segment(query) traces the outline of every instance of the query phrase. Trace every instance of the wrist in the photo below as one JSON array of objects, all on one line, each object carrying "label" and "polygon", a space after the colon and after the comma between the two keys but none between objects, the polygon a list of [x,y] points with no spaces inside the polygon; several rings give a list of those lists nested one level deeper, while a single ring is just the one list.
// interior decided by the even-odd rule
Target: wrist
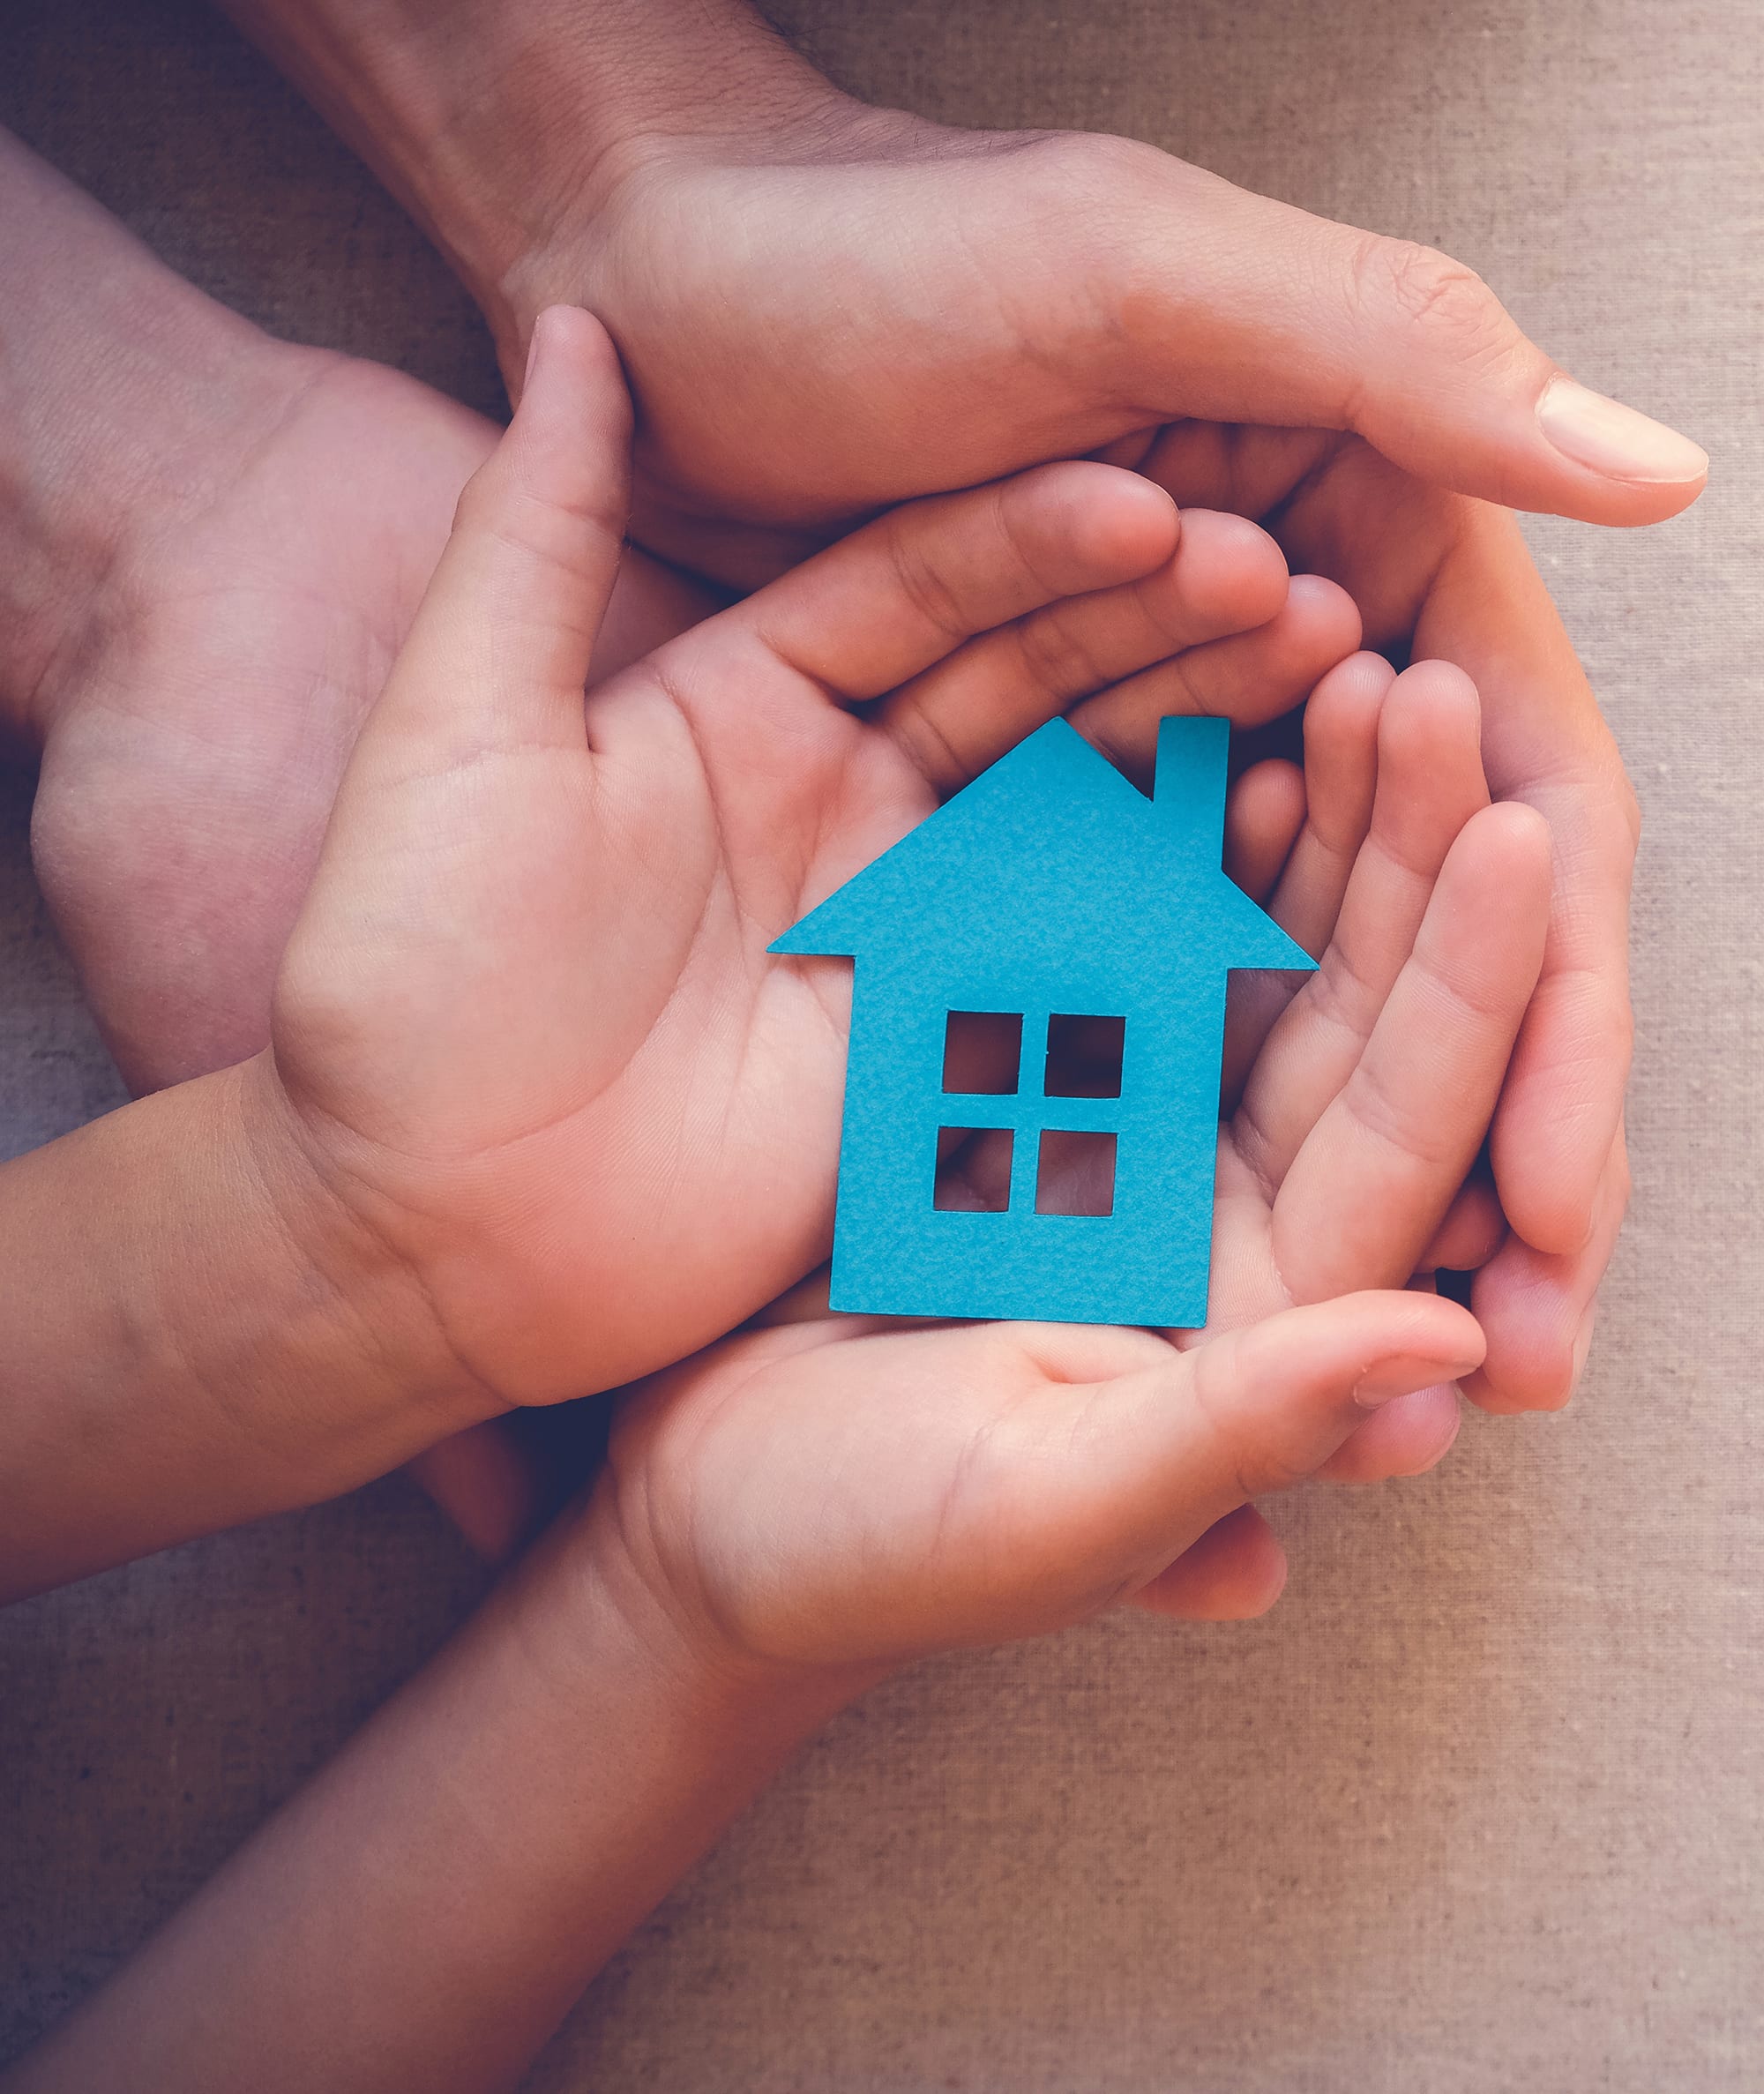
[{"label": "wrist", "polygon": [[741,69],[737,85],[697,103],[684,89],[672,101],[633,107],[613,133],[586,153],[566,138],[515,239],[478,267],[460,270],[491,327],[511,391],[518,391],[527,344],[537,314],[554,303],[586,304],[619,337],[621,324],[620,276],[625,269],[639,282],[653,262],[648,235],[675,209],[690,214],[695,207],[689,188],[669,198],[669,181],[744,168],[798,167],[938,153],[950,134],[939,125],[899,110],[869,105],[837,88],[794,55],[770,76],[763,56]]},{"label": "wrist", "polygon": [[352,1414],[394,1449],[384,1468],[505,1410],[506,1406],[458,1356],[435,1312],[421,1276],[401,1249],[377,1230],[362,1208],[341,1196],[312,1153],[310,1135],[283,1089],[270,1049],[222,1075],[230,1090],[230,1133],[254,1229],[280,1247],[283,1269],[274,1285],[310,1308],[310,1322],[289,1366],[294,1380],[314,1387],[322,1382],[348,1392]]},{"label": "wrist", "polygon": [[265,1057],[156,1092],[5,1165],[0,1238],[8,1285],[0,1290],[0,1476],[10,1510],[0,1541],[0,1594],[16,1597],[243,1521],[318,1501],[368,1482],[484,1413],[482,1397],[440,1347],[403,1273],[325,1200],[280,1120]]},{"label": "wrist", "polygon": [[[86,645],[126,595],[134,550],[176,529],[180,511],[198,491],[220,435],[247,423],[277,382],[276,360],[288,353],[177,278],[96,206],[17,143],[0,133],[0,621],[7,638],[0,661],[0,722],[14,740],[40,750],[52,729],[64,696],[78,684]],[[71,302],[66,287],[77,280],[81,295]]]},{"label": "wrist", "polygon": [[639,1489],[620,1476],[616,1449],[579,1510],[561,1523],[551,1545],[563,1564],[575,1603],[638,1652],[659,1684],[714,1728],[773,1728],[804,1739],[888,1676],[892,1665],[872,1659],[849,1664],[815,1662],[763,1652],[744,1642],[697,1589],[685,1590],[662,1559]]},{"label": "wrist", "polygon": [[[515,381],[534,319],[550,303],[579,303],[602,313],[612,287],[605,266],[629,196],[676,171],[854,156],[872,146],[884,152],[901,126],[933,129],[898,112],[874,108],[838,89],[742,6],[688,25],[660,15],[633,34],[649,39],[647,49],[627,54],[628,70],[609,78],[599,65],[564,65],[519,98],[534,115],[534,146],[519,206],[504,210],[502,240],[484,239],[473,257],[457,265],[491,325],[506,372]],[[510,110],[500,123],[520,120]]]},{"label": "wrist", "polygon": [[425,227],[487,314],[505,371],[516,381],[531,319],[557,295],[593,304],[593,265],[602,226],[626,183],[675,157],[723,153],[758,159],[815,145],[876,113],[836,90],[743,0],[513,0],[495,7],[455,0],[224,0],[229,12],[279,61]]}]

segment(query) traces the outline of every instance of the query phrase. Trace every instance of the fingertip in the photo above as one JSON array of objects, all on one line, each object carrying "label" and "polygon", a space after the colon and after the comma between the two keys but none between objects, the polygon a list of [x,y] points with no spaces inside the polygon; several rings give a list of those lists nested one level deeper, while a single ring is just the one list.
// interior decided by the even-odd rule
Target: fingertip
[{"label": "fingertip", "polygon": [[597,370],[612,375],[623,375],[617,351],[602,323],[584,308],[558,303],[543,308],[536,317],[530,334],[522,396],[538,377],[551,384],[565,366],[579,372]]},{"label": "fingertip", "polygon": [[[1549,1256],[1572,1259],[1585,1252],[1598,1227],[1597,1185],[1600,1166],[1592,1160],[1595,1152],[1603,1153],[1596,1135],[1587,1142],[1585,1161],[1563,1153],[1559,1121],[1545,1130],[1510,1127],[1505,1120],[1505,1103],[1491,1133],[1491,1153],[1502,1206],[1514,1235],[1534,1251]],[[1538,1168],[1547,1158],[1548,1169]]]},{"label": "fingertip", "polygon": [[1708,477],[1709,458],[1702,447],[1671,428],[1558,371],[1548,379],[1536,400],[1536,426],[1553,450],[1592,480],[1589,498],[1608,512],[1596,520],[1633,525],[1656,522],[1679,513],[1702,493]]},{"label": "fingertip", "polygon": [[[1403,1290],[1369,1290],[1293,1309],[1229,1334],[1190,1356],[1202,1370],[1215,1365],[1223,1386],[1236,1384],[1276,1398],[1276,1405],[1264,1411],[1262,1425],[1277,1421],[1276,1439],[1297,1473],[1308,1473],[1336,1449],[1349,1423],[1416,1389],[1461,1379],[1482,1365],[1486,1350],[1483,1329],[1469,1311],[1441,1296]],[[1297,1457],[1314,1432],[1332,1434],[1308,1460]]]},{"label": "fingertip", "polygon": [[1566,1409],[1574,1392],[1568,1365],[1533,1360],[1515,1372],[1505,1359],[1497,1365],[1487,1365],[1461,1382],[1465,1399],[1490,1416],[1519,1416],[1552,1413]]},{"label": "fingertip", "polygon": [[1282,1597],[1289,1579],[1289,1560],[1282,1546],[1268,1529],[1264,1529],[1262,1544],[1252,1563],[1246,1559],[1231,1597],[1230,1611],[1218,1613],[1213,1619],[1245,1620],[1261,1618],[1270,1612]]},{"label": "fingertip", "polygon": [[538,314],[530,338],[525,384],[510,425],[460,496],[454,523],[456,533],[531,499],[623,539],[627,504],[633,415],[617,350],[598,319],[580,308],[554,304]]},{"label": "fingertip", "polygon": [[1359,1425],[1318,1473],[1322,1480],[1349,1484],[1367,1484],[1423,1474],[1436,1467],[1450,1451],[1461,1430],[1462,1412],[1456,1383],[1436,1382],[1394,1399]]},{"label": "fingertip", "polygon": [[500,1567],[527,1537],[534,1519],[538,1495],[536,1479],[519,1447],[498,1418],[468,1429],[436,1444],[407,1462],[406,1471],[457,1529],[468,1547],[486,1564]]},{"label": "fingertip", "polygon": [[1300,573],[1289,577],[1284,614],[1302,627],[1319,654],[1329,654],[1336,664],[1358,651],[1364,631],[1359,608],[1349,592],[1333,580],[1318,574]]},{"label": "fingertip", "polygon": [[1486,1264],[1499,1251],[1506,1236],[1507,1220],[1493,1186],[1480,1172],[1468,1179],[1456,1194],[1417,1263],[1417,1271],[1430,1273],[1443,1268],[1452,1272],[1470,1273]]},{"label": "fingertip", "polygon": [[1467,719],[1480,731],[1480,697],[1476,684],[1463,669],[1447,661],[1429,658],[1410,664],[1393,678],[1382,714],[1382,723],[1396,734],[1413,725],[1441,722],[1460,724]]},{"label": "fingertip", "polygon": [[1042,468],[1018,482],[1037,493],[1050,492],[1064,505],[1065,536],[1088,588],[1103,587],[1147,574],[1173,557],[1183,535],[1183,520],[1174,500],[1162,487],[1137,474],[1097,461],[1077,460]]},{"label": "fingertip", "polygon": [[1480,1369],[1463,1381],[1464,1395],[1482,1410],[1505,1415],[1560,1410],[1572,1400],[1589,1341],[1591,1309],[1577,1309],[1569,1280],[1556,1260],[1543,1257],[1521,1242],[1513,1241],[1472,1280],[1472,1305],[1488,1336],[1488,1351]]},{"label": "fingertip", "polygon": [[1260,727],[1284,715],[1306,699],[1327,673],[1357,647],[1360,634],[1359,614],[1348,593],[1323,577],[1292,576],[1277,610],[1261,624],[1222,636],[1190,650],[1185,656],[1181,684],[1184,710],[1201,709],[1223,715],[1240,728]]},{"label": "fingertip", "polygon": [[1505,894],[1508,924],[1514,937],[1529,936],[1537,947],[1540,967],[1553,871],[1553,845],[1548,822],[1536,810],[1521,802],[1501,800],[1473,812],[1460,836],[1469,849],[1472,849]]},{"label": "fingertip", "polygon": [[1247,1620],[1265,1615],[1279,1602],[1288,1581],[1289,1567],[1285,1552],[1259,1511],[1246,1504],[1215,1523],[1134,1597],[1136,1604],[1174,1619],[1199,1621]]},{"label": "fingertip", "polygon": [[1458,1383],[1446,1381],[1414,1393],[1406,1402],[1409,1408],[1402,1444],[1393,1447],[1387,1477],[1392,1480],[1430,1473],[1449,1455],[1462,1429],[1463,1410]]},{"label": "fingertip", "polygon": [[1304,822],[1306,809],[1305,782],[1301,768],[1286,759],[1268,758],[1251,767],[1234,782],[1228,796],[1225,820],[1224,869],[1228,876],[1259,905],[1270,895]]},{"label": "fingertip", "polygon": [[1357,740],[1374,728],[1386,696],[1396,678],[1396,671],[1384,655],[1358,647],[1327,670],[1309,697],[1305,721],[1307,746],[1313,733],[1351,737]]},{"label": "fingertip", "polygon": [[1632,1035],[1626,1006],[1610,995],[1589,997],[1573,977],[1545,974],[1527,1013],[1490,1139],[1491,1157],[1501,1199],[1515,1234],[1535,1251],[1569,1260],[1584,1254],[1627,1204],[1628,1172],[1620,1143],[1623,1093],[1630,1062]]},{"label": "fingertip", "polygon": [[1548,862],[1551,849],[1551,835],[1547,819],[1536,807],[1520,800],[1502,800],[1493,804],[1488,812],[1499,821],[1505,834],[1511,839],[1515,849],[1522,849],[1534,857]]},{"label": "fingertip", "polygon": [[536,318],[530,339],[524,385],[511,430],[531,432],[536,425],[568,442],[567,423],[586,420],[602,437],[610,436],[628,443],[632,417],[631,401],[617,350],[605,328],[593,314],[579,307],[559,304],[544,308]]},{"label": "fingertip", "polygon": [[1288,600],[1289,578],[1285,557],[1271,535],[1251,520],[1226,512],[1191,509],[1182,512],[1177,560],[1185,595],[1190,601],[1206,605],[1219,619],[1222,630],[1249,631],[1275,617]]},{"label": "fingertip", "polygon": [[561,737],[573,748],[582,734],[581,695],[623,550],[630,492],[632,410],[611,340],[594,316],[573,307],[550,307],[534,323],[528,384],[507,430],[459,496],[451,537],[406,647],[406,656],[445,675],[452,702],[444,709],[431,693],[424,704],[430,739],[456,746],[459,735]]}]

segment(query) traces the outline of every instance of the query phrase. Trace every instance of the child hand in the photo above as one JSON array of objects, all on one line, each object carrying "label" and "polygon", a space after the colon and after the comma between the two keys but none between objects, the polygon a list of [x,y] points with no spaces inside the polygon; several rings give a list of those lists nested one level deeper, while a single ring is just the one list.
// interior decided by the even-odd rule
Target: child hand
[{"label": "child hand", "polygon": [[1281,713],[1357,637],[1352,606],[1329,585],[1292,591],[1266,537],[1236,520],[1177,520],[1162,493],[1112,467],[1066,464],[894,513],[597,688],[582,707],[588,653],[620,554],[629,412],[607,339],[586,315],[559,310],[540,330],[528,392],[510,436],[461,501],[459,526],[407,645],[356,749],[276,993],[269,1103],[311,1173],[414,1275],[460,1367],[498,1404],[544,1402],[622,1382],[690,1351],[748,1316],[826,1253],[843,1079],[845,998],[839,981],[766,956],[768,940],[1041,720],[1095,692],[1073,715],[1106,747],[1148,765],[1158,714],[1237,694],[1240,713]]},{"label": "child hand", "polygon": [[582,1539],[718,1656],[804,1664],[886,1664],[936,1647],[1039,1634],[1123,1599],[1182,1614],[1258,1612],[1279,1592],[1278,1546],[1247,1504],[1312,1472],[1388,1472],[1398,1444],[1449,1440],[1453,1381],[1479,1364],[1484,1341],[1469,1312],[1426,1290],[1393,1291],[1441,1254],[1467,1265],[1490,1254],[1491,1205],[1459,1193],[1488,1125],[1541,961],[1550,891],[1549,838],[1530,810],[1488,804],[1478,758],[1476,694],[1458,671],[1428,662],[1402,674],[1361,655],[1325,679],[1307,714],[1308,819],[1270,898],[1274,911],[1322,961],[1283,1011],[1238,1011],[1243,1096],[1222,1124],[1209,1327],[1167,1335],[1043,1324],[919,1327],[822,1316],[734,1338],[645,1384],[619,1420]]}]

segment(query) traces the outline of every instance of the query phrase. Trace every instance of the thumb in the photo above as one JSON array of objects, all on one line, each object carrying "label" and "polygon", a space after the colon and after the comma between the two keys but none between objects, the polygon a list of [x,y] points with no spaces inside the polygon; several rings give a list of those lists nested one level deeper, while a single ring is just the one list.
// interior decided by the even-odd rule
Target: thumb
[{"label": "thumb", "polygon": [[1370,1413],[1397,1396],[1471,1373],[1485,1355],[1483,1334],[1470,1313],[1445,1298],[1404,1291],[1368,1291],[1289,1311],[1230,1332],[1112,1381],[1070,1389],[1071,1432],[1061,1438],[1065,1489],[1095,1518],[1104,1518],[1126,1558],[1143,1563],[1143,1582],[1237,1507],[1312,1475]]},{"label": "thumb", "polygon": [[1343,226],[1252,193],[1167,156],[1131,149],[1130,211],[1117,219],[1132,295],[1122,303],[1133,392],[1153,417],[1181,416],[1350,430],[1418,478],[1505,505],[1615,525],[1649,523],[1678,512],[1701,490],[1708,457],[1686,437],[1573,381],[1527,337],[1475,272],[1433,249]]},{"label": "thumb", "polygon": [[541,313],[533,334],[526,388],[509,429],[460,496],[451,536],[384,693],[364,728],[355,767],[434,774],[510,750],[585,746],[583,698],[593,649],[617,574],[629,497],[632,411],[616,351],[601,325],[585,311],[560,305]]}]

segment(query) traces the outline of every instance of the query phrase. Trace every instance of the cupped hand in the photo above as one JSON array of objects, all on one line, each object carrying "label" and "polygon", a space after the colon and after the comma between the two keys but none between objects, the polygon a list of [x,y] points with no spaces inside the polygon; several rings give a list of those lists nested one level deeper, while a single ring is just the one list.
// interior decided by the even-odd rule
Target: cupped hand
[{"label": "cupped hand", "polygon": [[809,1665],[886,1665],[934,1649],[1040,1634],[1123,1601],[1189,1618],[1252,1614],[1273,1603],[1285,1574],[1279,1545],[1251,1501],[1312,1475],[1387,1473],[1453,1412],[1452,1382],[1478,1367],[1484,1340],[1464,1309],[1407,1281],[1445,1245],[1471,1263],[1482,1220],[1459,1193],[1491,1112],[1542,961],[1550,874],[1548,836],[1531,810],[1490,804],[1479,765],[1475,690],[1446,664],[1422,663],[1401,676],[1362,655],[1325,678],[1309,708],[1310,812],[1268,897],[1274,914],[1320,954],[1320,968],[1286,1004],[1239,1006],[1236,1031],[1242,1096],[1222,1121],[1208,1327],[1169,1334],[1041,1325],[912,1327],[804,1310],[652,1377],[616,1416],[607,1464],[583,1516],[579,1543],[660,1603],[691,1637],[725,1660]]},{"label": "cupped hand", "polygon": [[1071,1325],[995,1324],[901,1331],[841,1318],[732,1340],[645,1387],[624,1415],[576,1538],[620,1589],[636,1584],[713,1660],[815,1666],[888,1666],[945,1648],[1016,1640],[1066,1627],[1123,1601],[1185,1617],[1258,1613],[1277,1598],[1284,1572],[1277,1544],[1248,1502],[1312,1473],[1385,1402],[1474,1368],[1483,1344],[1469,1312],[1439,1296],[1381,1290],[1284,1312],[1183,1352],[1148,1331]]},{"label": "cupped hand", "polygon": [[711,574],[751,582],[875,505],[1091,450],[1151,470],[1179,499],[1263,520],[1295,563],[1340,580],[1364,608],[1373,646],[1457,662],[1482,686],[1491,782],[1548,814],[1558,854],[1553,928],[1540,991],[1493,1136],[1495,1178],[1514,1235],[1480,1283],[1491,1353],[1476,1395],[1495,1410],[1554,1406],[1572,1393],[1627,1192],[1619,1122],[1629,1038],[1625,940],[1635,804],[1572,650],[1502,503],[1614,525],[1659,520],[1695,498],[1708,464],[1696,445],[1573,382],[1521,333],[1474,273],[1438,252],[1329,222],[1245,191],[1138,142],[1066,133],[961,131],[828,93],[768,131],[764,113],[628,148],[511,270],[490,307],[512,378],[536,304],[567,295],[604,318],[629,370],[639,407],[634,528],[639,539]]},{"label": "cupped hand", "polygon": [[[1430,669],[1400,680],[1379,657],[1355,655],[1323,677],[1306,705],[1303,770],[1281,757],[1256,762],[1237,777],[1228,798],[1223,856],[1231,876],[1318,955],[1329,946],[1353,869],[1363,857],[1368,869],[1430,835],[1434,858],[1483,794],[1476,753],[1475,699],[1459,679]],[[488,1560],[504,1561],[576,1492],[603,1456],[611,1398],[600,1398],[481,1426],[432,1450],[415,1465],[426,1485]],[[1271,1604],[1282,1575],[1279,1549],[1258,1514],[1245,1507],[1172,1565],[1159,1584],[1168,1606],[1198,1618],[1237,1618]],[[1460,1417],[1454,1391],[1434,1387],[1379,1408],[1331,1456],[1323,1472],[1327,1479],[1364,1484],[1420,1472],[1441,1460],[1455,1439]],[[1224,1118],[1231,1123],[1247,1076],[1292,991],[1292,976],[1252,974],[1233,976],[1229,1003]],[[1474,1268],[1498,1245],[1501,1223],[1491,1199],[1460,1196],[1421,1254],[1416,1280],[1426,1284],[1435,1265]],[[951,1205],[998,1194],[998,1154],[984,1137],[953,1152],[941,1171]],[[757,1314],[753,1327],[829,1320],[825,1266]],[[1409,894],[1373,900],[1393,910],[1393,942],[1401,949],[1431,869],[1424,850]],[[976,1088],[998,1072],[974,1068]]]},{"label": "cupped hand", "polygon": [[1185,707],[1282,713],[1358,637],[1351,604],[1330,584],[1289,586],[1271,540],[1238,520],[1184,517],[1143,478],[1099,464],[1067,464],[895,512],[583,695],[595,632],[620,561],[629,412],[610,344],[587,316],[561,310],[542,325],[517,423],[467,493],[432,588],[351,761],[276,992],[273,1062],[303,1148],[324,1183],[412,1268],[462,1365],[503,1405],[547,1402],[629,1380],[721,1335],[819,1261],[829,1233],[844,1066],[845,985],[766,956],[779,931],[1044,718],[1063,710],[1110,752],[1148,769],[1158,715]]},{"label": "cupped hand", "polygon": [[1575,384],[1525,337],[1474,273],[1440,253],[1328,221],[1248,192],[1141,143],[1086,133],[964,131],[826,93],[808,111],[732,106],[706,136],[651,131],[598,162],[593,181],[512,266],[490,303],[508,377],[517,388],[533,315],[561,298],[594,310],[618,345],[639,407],[633,530],[641,542],[723,579],[751,583],[877,507],[1086,451],[1177,417],[1354,433],[1416,478],[1490,500],[1620,525],[1660,520],[1695,497],[1708,463],[1696,445]]},{"label": "cupped hand", "polygon": [[1111,447],[1110,457],[1139,466],[1185,503],[1205,503],[1262,519],[1289,557],[1339,580],[1363,610],[1367,643],[1399,658],[1436,656],[1466,670],[1481,693],[1483,762],[1494,793],[1533,806],[1547,819],[1556,856],[1551,925],[1538,992],[1529,1013],[1491,1133],[1492,1178],[1512,1232],[1476,1277],[1472,1299],[1489,1341],[1488,1360],[1468,1392],[1493,1411],[1556,1408],[1572,1395],[1590,1344],[1595,1295],[1614,1246],[1629,1187],[1621,1121],[1632,1031],[1626,990],[1628,895],[1640,819],[1618,750],[1511,514],[1416,481],[1352,437],[1182,423]]}]

